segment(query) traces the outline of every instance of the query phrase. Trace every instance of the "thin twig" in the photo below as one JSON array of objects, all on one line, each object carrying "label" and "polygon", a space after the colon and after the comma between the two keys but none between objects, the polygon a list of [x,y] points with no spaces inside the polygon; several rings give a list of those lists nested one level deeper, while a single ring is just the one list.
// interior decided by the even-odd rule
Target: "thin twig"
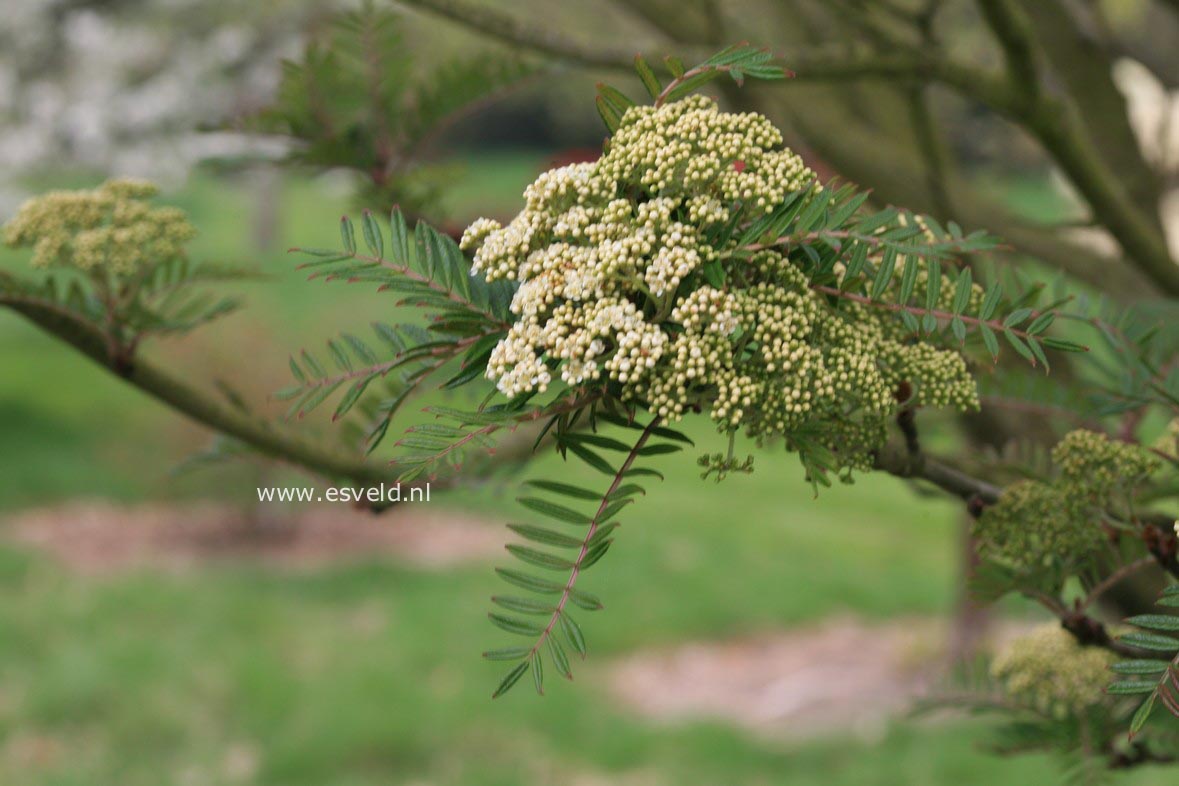
[{"label": "thin twig", "polygon": [[[958,319],[965,323],[987,327],[999,332],[1009,332],[1022,338],[1039,340],[1039,336],[1014,328],[1005,326],[1001,320],[985,320],[964,314],[960,314],[901,303],[879,301],[872,298],[824,285],[811,285],[813,290],[826,294],[876,308],[895,312],[904,311],[917,315],[929,314],[942,321]],[[1038,315],[1034,312],[1029,316],[1033,318]],[[1084,347],[1082,351],[1088,351],[1088,347]]]},{"label": "thin twig", "polygon": [[1083,611],[1088,608],[1104,594],[1123,580],[1145,567],[1156,564],[1154,556],[1147,556],[1126,564],[1112,573],[1092,588],[1078,607],[1078,611]]}]

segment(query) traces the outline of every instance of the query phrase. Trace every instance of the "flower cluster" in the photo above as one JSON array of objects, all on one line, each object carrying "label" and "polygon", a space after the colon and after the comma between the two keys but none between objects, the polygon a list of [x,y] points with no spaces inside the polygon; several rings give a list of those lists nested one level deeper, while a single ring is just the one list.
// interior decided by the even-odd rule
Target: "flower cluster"
[{"label": "flower cluster", "polygon": [[1092,553],[1102,544],[1103,532],[1072,490],[1059,485],[1032,480],[1022,480],[1007,487],[996,504],[987,508],[974,524],[974,535],[979,541],[982,552],[988,557],[1016,568],[1029,570],[1046,569]]},{"label": "flower cluster", "polygon": [[1106,435],[1082,429],[1070,432],[1053,448],[1052,457],[1060,472],[1062,481],[1072,484],[1095,499],[1104,500],[1117,488],[1132,488],[1160,468],[1161,462],[1137,445],[1112,440]]},{"label": "flower cluster", "polygon": [[[696,96],[659,107],[631,107],[600,160],[546,171],[526,190],[524,210],[505,226],[483,218],[468,227],[461,245],[474,253],[474,268],[488,280],[507,279],[520,283],[511,306],[517,320],[491,355],[486,374],[506,396],[545,391],[557,376],[567,385],[606,384],[620,399],[637,401],[667,420],[677,420],[689,411],[707,410],[722,430],[742,429],[756,437],[822,430],[822,442],[839,455],[842,466],[864,467],[884,438],[887,418],[897,410],[896,390],[907,381],[917,404],[976,408],[978,395],[961,354],[908,340],[892,315],[858,306],[836,310],[811,288],[809,279],[784,248],[742,251],[733,233],[721,231],[728,222],[744,224],[775,210],[792,193],[809,188],[814,176],[795,153],[781,147],[782,135],[764,116],[721,112],[712,100]],[[824,191],[811,187],[807,199],[828,199]]]},{"label": "flower cluster", "polygon": [[992,662],[990,674],[1002,684],[1005,692],[1013,698],[1042,712],[1062,719],[1085,711],[1105,701],[1104,687],[1110,680],[1109,668],[1118,657],[1105,648],[1079,645],[1074,637],[1057,624],[1049,623],[1013,640]]},{"label": "flower cluster", "polygon": [[1007,487],[996,504],[988,508],[975,523],[974,530],[985,554],[1013,567],[1032,569],[1058,565],[1090,554],[1100,546],[1105,537],[1094,512],[1113,507],[1160,466],[1160,462],[1139,446],[1115,441],[1103,434],[1081,429],[1069,433],[1053,448],[1052,457],[1059,471],[1058,476],[1049,482],[1024,480]]},{"label": "flower cluster", "polygon": [[11,247],[31,246],[34,250],[32,264],[37,267],[66,266],[85,271],[105,270],[118,274],[132,273],[148,263],[171,259],[183,255],[185,245],[196,233],[183,211],[170,207],[154,207],[147,200],[157,192],[152,184],[137,180],[119,179],[109,181],[92,190],[50,192],[27,201],[5,228],[4,240]]}]

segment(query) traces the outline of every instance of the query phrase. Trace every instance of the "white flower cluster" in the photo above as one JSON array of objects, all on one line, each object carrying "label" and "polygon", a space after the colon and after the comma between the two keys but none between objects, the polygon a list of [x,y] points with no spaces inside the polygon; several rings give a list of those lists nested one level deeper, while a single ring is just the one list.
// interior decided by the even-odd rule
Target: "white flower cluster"
[{"label": "white flower cluster", "polygon": [[995,658],[990,669],[992,676],[1002,684],[1004,693],[1043,712],[1062,718],[1085,712],[1108,701],[1103,688],[1111,681],[1110,666],[1118,660],[1117,655],[1103,648],[1078,644],[1074,637],[1057,624],[1045,624],[1011,641]]},{"label": "white flower cluster", "polygon": [[[755,436],[785,434],[818,422],[849,465],[864,466],[896,407],[895,392],[902,381],[911,382],[921,404],[977,406],[975,387],[959,354],[901,341],[892,316],[865,309],[855,310],[855,321],[830,307],[810,288],[807,276],[778,249],[735,257],[732,234],[715,231],[741,211],[744,221],[772,211],[791,193],[805,187],[814,177],[795,153],[781,148],[782,136],[767,119],[755,114],[725,114],[708,98],[694,97],[660,107],[635,107],[628,111],[600,160],[544,172],[525,192],[526,208],[505,226],[484,218],[469,226],[461,245],[474,253],[474,268],[488,280],[508,279],[520,282],[511,307],[518,320],[490,356],[486,374],[508,396],[547,389],[557,374],[568,385],[611,383],[616,395],[639,402],[671,421],[694,409],[707,409],[723,429],[743,428]],[[723,286],[703,274],[707,265],[723,271]]]},{"label": "white flower cluster", "polygon": [[145,181],[115,178],[92,190],[50,192],[27,201],[4,228],[4,243],[14,247],[31,246],[34,250],[32,264],[36,267],[67,266],[85,271],[108,270],[117,274],[131,274],[147,264],[184,256],[186,245],[196,234],[183,211],[172,207],[155,207],[147,200],[156,194],[155,186]]}]

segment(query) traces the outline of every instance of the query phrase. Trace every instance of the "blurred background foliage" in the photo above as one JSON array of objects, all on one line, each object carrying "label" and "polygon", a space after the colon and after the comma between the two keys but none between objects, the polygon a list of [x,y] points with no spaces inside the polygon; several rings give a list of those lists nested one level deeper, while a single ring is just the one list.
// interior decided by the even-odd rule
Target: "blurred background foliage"
[{"label": "blurred background foliage", "polygon": [[[6,532],[0,543],[0,782],[17,784],[170,783],[365,784],[675,783],[910,784],[1037,782],[1060,775],[1058,762],[1036,755],[1003,760],[987,754],[987,722],[953,716],[947,723],[897,718],[797,737],[754,734],[722,720],[648,721],[602,691],[611,656],[705,640],[738,640],[846,615],[876,623],[952,616],[960,599],[959,513],[885,477],[813,501],[790,456],[766,453],[752,476],[733,478],[720,490],[699,482],[689,456],[667,463],[668,480],[636,509],[621,553],[593,581],[613,613],[593,620],[603,657],[574,685],[538,702],[524,692],[493,705],[485,693],[495,670],[473,657],[485,640],[482,599],[494,582],[485,562],[433,569],[395,555],[372,554],[294,570],[241,557],[202,562],[179,572],[148,564],[130,570],[81,572]],[[491,25],[448,23],[445,2],[383,3],[340,25],[356,5],[300,0],[7,0],[0,23],[0,222],[32,192],[95,184],[111,173],[154,177],[200,229],[193,256],[254,266],[269,280],[231,285],[250,307],[190,337],[160,343],[151,352],[196,379],[225,380],[259,407],[287,378],[285,357],[268,349],[308,345],[386,314],[392,300],[357,286],[308,284],[284,249],[333,244],[338,214],[363,205],[384,211],[395,202],[454,231],[476,216],[511,217],[526,184],[549,165],[595,156],[604,134],[591,102],[596,80],[618,78],[611,63],[579,64],[579,50],[613,53],[697,51],[747,37],[775,48],[803,78],[785,88],[752,87],[742,99],[775,117],[815,169],[872,187],[879,199],[995,231],[1046,270],[1066,266],[1096,289],[1121,296],[1166,293],[1166,284],[1110,252],[1115,247],[1055,156],[1011,115],[927,79],[807,79],[807,65],[891,59],[888,37],[938,5],[937,25],[912,45],[996,68],[1004,60],[973,4],[964,2],[574,2],[539,0],[471,4],[548,37],[559,57],[513,45]],[[176,476],[170,470],[205,447],[209,436],[5,312],[0,318],[0,525],[15,533],[31,508],[69,519],[77,499],[183,507],[209,499],[243,508],[262,521],[298,512],[257,510],[254,486],[305,482],[290,470],[234,463]],[[1158,0],[1037,3],[1034,15],[1066,11],[1084,37],[1053,50],[1074,62],[1078,84],[1050,84],[1111,115],[1095,143],[1142,205],[1152,199],[1159,237],[1175,212],[1179,13]],[[457,516],[503,514],[509,502],[493,483],[430,503]],[[1166,772],[1146,768],[1115,777],[1118,783],[1170,783]],[[338,61],[330,41],[370,37]],[[0,269],[24,265],[23,256],[0,250]],[[964,433],[1002,434],[990,424],[967,424]],[[1033,612],[1012,605],[1004,613],[1020,620]],[[325,417],[305,426],[330,434]],[[692,435],[710,448],[708,428]],[[381,522],[401,527],[399,510]]]}]

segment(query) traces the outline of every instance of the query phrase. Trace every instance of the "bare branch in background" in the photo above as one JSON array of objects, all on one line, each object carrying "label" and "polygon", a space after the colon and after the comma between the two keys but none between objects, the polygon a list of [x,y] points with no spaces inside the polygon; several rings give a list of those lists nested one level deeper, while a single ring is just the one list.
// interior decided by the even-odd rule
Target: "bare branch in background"
[{"label": "bare branch in background", "polygon": [[521,46],[557,59],[595,67],[632,70],[635,53],[596,46],[588,46],[546,28],[531,25],[496,11],[459,0],[396,0],[399,4],[438,15],[457,23],[474,31],[509,44]]}]

